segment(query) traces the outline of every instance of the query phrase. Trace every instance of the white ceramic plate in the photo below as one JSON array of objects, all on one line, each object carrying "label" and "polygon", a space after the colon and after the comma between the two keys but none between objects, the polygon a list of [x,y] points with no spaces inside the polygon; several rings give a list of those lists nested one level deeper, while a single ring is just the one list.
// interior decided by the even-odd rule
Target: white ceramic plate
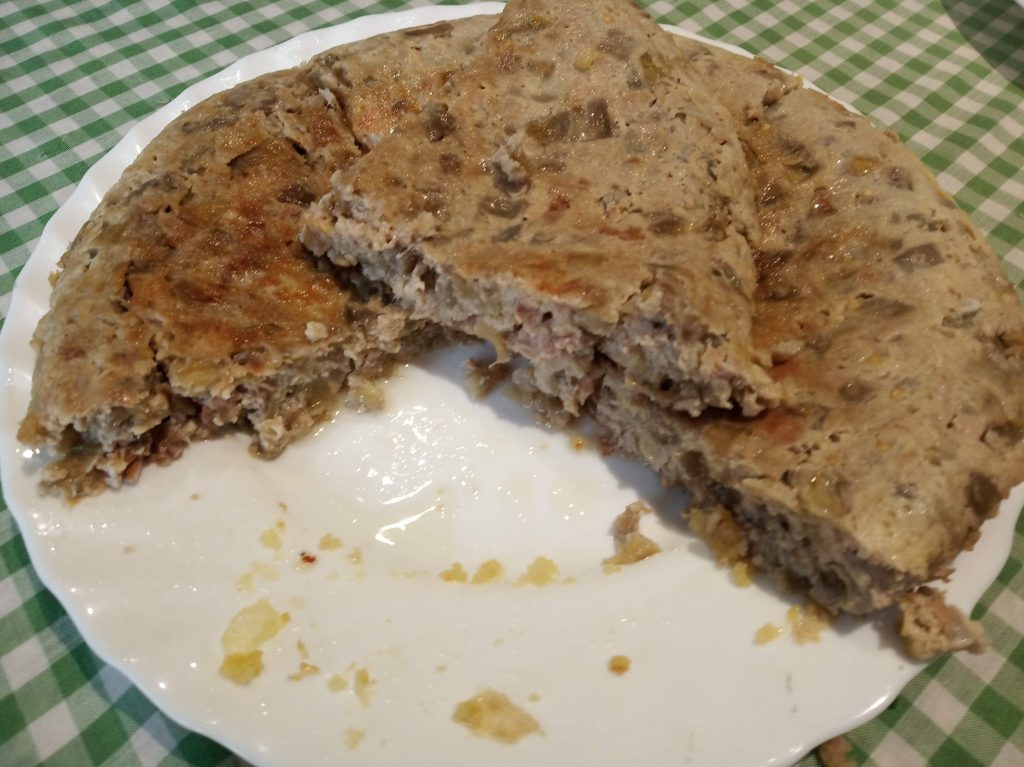
[{"label": "white ceramic plate", "polygon": [[[661,489],[649,471],[574,445],[572,435],[541,429],[501,394],[476,403],[465,396],[459,361],[473,350],[451,351],[404,370],[386,387],[386,413],[344,414],[270,464],[251,459],[241,437],[195,445],[172,467],[147,469],[139,485],[69,507],[35,490],[40,458],[18,445],[13,434],[27,405],[33,362],[28,339],[48,300],[47,273],[108,188],[147,142],[179,112],[218,90],[268,71],[295,65],[314,51],[397,28],[500,9],[495,3],[371,16],[304,36],[244,60],[193,88],[140,124],[92,170],[50,222],[18,282],[0,344],[0,454],[5,492],[40,576],[63,604],[92,648],[127,676],[170,716],[261,765],[465,765],[786,764],[815,745],[875,715],[920,668],[900,657],[887,628],[844,621],[823,634],[819,643],[798,646],[787,636],[758,647],[753,635],[767,621],[782,625],[789,602],[765,586],[739,588],[673,520],[684,496]],[[292,620],[265,648],[266,669],[251,685],[241,687],[220,677],[221,636],[235,612],[264,598]],[[535,718],[543,730],[509,746],[478,737],[451,720],[456,705],[487,688],[498,689]],[[1006,558],[1022,496],[1019,488],[972,552],[959,560],[950,600],[966,609],[974,604]],[[613,551],[608,525],[623,507],[643,497],[662,513],[644,520],[644,530],[666,548],[661,554],[612,574],[603,573],[600,561]],[[442,581],[437,574],[459,561],[469,573],[489,558],[503,563],[500,582],[478,585]],[[558,582],[541,587],[514,583],[537,556],[549,557],[559,568]],[[612,655],[627,655],[633,666],[620,677],[607,669]],[[374,682],[359,695],[354,686],[357,669],[365,669]],[[341,548],[321,548],[326,534],[342,540]],[[294,678],[304,660],[319,670]]]}]

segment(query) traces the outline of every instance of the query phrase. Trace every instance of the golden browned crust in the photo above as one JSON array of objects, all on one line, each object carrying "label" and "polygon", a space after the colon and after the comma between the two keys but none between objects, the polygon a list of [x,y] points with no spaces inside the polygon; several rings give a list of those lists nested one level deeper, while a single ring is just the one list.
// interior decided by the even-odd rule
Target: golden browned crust
[{"label": "golden browned crust", "polygon": [[[214,97],[175,120],[141,155],[106,196],[61,261],[50,309],[34,335],[38,353],[31,406],[19,434],[28,444],[49,445],[75,459],[52,466],[46,478],[65,482],[73,495],[76,473],[87,478],[94,468],[83,457],[102,461],[107,454],[150,448],[155,429],[173,419],[196,422],[203,434],[241,419],[247,387],[286,365],[285,350],[312,346],[304,334],[308,322],[319,323],[336,337],[346,300],[332,276],[303,261],[291,219],[322,191],[330,172],[357,153],[342,114],[324,104],[308,77],[278,72]],[[283,125],[272,116],[292,109]],[[351,365],[339,354],[342,373]]]},{"label": "golden browned crust", "polygon": [[[396,92],[413,99],[424,82],[435,82],[456,56],[482,33],[487,21],[466,23],[453,37],[452,29],[398,33],[330,51],[304,67],[267,75],[211,97],[174,120],[143,152],[108,193],[61,260],[48,312],[33,338],[38,352],[30,407],[18,435],[27,444],[49,448],[59,460],[48,466],[43,479],[72,496],[135,478],[144,462],[176,458],[188,441],[239,424],[251,430],[256,451],[273,456],[329,412],[348,374],[355,369],[373,376],[401,349],[411,353],[439,334],[374,296],[356,298],[335,271],[320,264],[302,248],[298,236],[301,211],[328,190],[330,175],[363,151],[351,128],[350,115],[360,121]],[[381,54],[392,57],[389,83],[363,92],[337,72],[368,72]],[[375,120],[378,127],[398,118],[384,115]]]}]

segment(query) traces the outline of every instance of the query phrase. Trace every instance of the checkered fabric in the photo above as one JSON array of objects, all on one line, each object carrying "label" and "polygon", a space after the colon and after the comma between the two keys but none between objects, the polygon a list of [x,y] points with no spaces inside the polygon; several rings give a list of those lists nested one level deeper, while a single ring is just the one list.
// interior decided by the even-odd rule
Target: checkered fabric
[{"label": "checkered fabric", "polygon": [[[720,0],[714,3],[657,0],[646,5],[660,19],[742,47],[800,73],[872,117],[876,124],[896,129],[986,234],[1024,296],[1024,9],[1009,0]],[[385,0],[238,0],[0,0],[0,321],[6,316],[15,280],[50,215],[66,199],[87,168],[116,143],[133,122],[165,104],[187,86],[246,55],[313,28],[336,24],[357,15],[422,4]],[[9,767],[33,765],[232,765],[239,761],[221,747],[174,724],[114,670],[92,655],[57,602],[38,581],[11,515],[0,500],[0,764]],[[1024,766],[1024,523],[1021,519],[1008,564],[976,610],[993,643],[987,654],[945,656],[915,678],[884,714],[847,735],[856,765]],[[801,767],[823,764],[815,753],[800,762]]]}]

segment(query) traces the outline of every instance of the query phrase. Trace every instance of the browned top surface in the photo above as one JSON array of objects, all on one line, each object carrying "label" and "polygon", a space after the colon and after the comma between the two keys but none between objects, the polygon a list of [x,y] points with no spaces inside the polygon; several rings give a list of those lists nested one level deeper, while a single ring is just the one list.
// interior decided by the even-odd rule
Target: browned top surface
[{"label": "browned top surface", "polygon": [[424,103],[441,88],[452,72],[459,69],[495,20],[495,16],[477,16],[450,22],[443,22],[378,36],[359,44],[358,56],[336,48],[314,57],[310,70],[316,82],[338,95],[343,102],[357,141],[365,148],[372,148],[393,129],[397,121],[407,114],[420,112]]},{"label": "browned top surface", "polygon": [[[242,86],[219,105],[209,104],[205,112],[172,127],[164,139],[178,147],[149,149],[154,169],[182,160],[196,170],[180,166],[179,174],[165,175],[169,189],[157,189],[151,201],[145,193],[134,201],[136,220],[156,229],[148,247],[132,253],[132,267],[127,279],[133,310],[159,328],[161,353],[172,358],[219,362],[247,352],[281,351],[306,345],[305,326],[308,321],[324,322],[332,334],[340,332],[346,295],[330,277],[305,260],[296,234],[299,212],[323,192],[331,172],[358,154],[342,115],[318,99],[307,76],[289,73]],[[264,99],[266,114],[252,107],[252,98]],[[202,130],[213,125],[212,140],[203,140]]]},{"label": "browned top surface", "polygon": [[185,391],[228,384],[237,374],[230,361],[248,353],[259,359],[242,364],[278,364],[281,352],[305,343],[305,323],[317,320],[337,329],[346,295],[301,256],[296,224],[301,208],[325,190],[330,172],[357,153],[342,114],[327,108],[307,76],[289,72],[269,75],[209,99],[175,120],[152,142],[109,193],[63,257],[50,308],[35,334],[39,349],[30,414],[22,433],[37,423],[52,433],[68,422],[118,432],[103,420],[113,406],[123,411],[116,420],[143,419],[129,428],[141,433],[165,417],[168,386],[178,378]]},{"label": "browned top surface", "polygon": [[754,326],[756,343],[780,359],[771,374],[783,384],[784,406],[752,420],[706,417],[700,421],[700,438],[718,470],[747,476],[748,492],[830,520],[853,535],[859,546],[874,560],[921,575],[937,572],[1010,488],[1024,478],[1024,313],[996,258],[969,220],[907,149],[860,117],[758,63],[683,41],[680,45],[710,77],[743,84],[726,90],[751,162],[766,241],[758,257],[759,277]]},{"label": "browned top surface", "polygon": [[[329,51],[305,67],[267,75],[214,96],[179,116],[149,145],[105,197],[62,259],[49,311],[34,335],[38,351],[31,406],[20,436],[32,445],[56,441],[67,424],[108,448],[143,433],[168,416],[170,394],[200,397],[227,396],[233,387],[340,346],[356,355],[373,342],[373,326],[400,325],[402,313],[378,304],[371,313],[345,314],[350,293],[306,255],[298,239],[301,211],[328,190],[330,174],[362,152],[350,126],[348,111],[362,124],[374,104],[411,98],[428,88],[483,31],[484,19],[458,29],[387,35]],[[387,82],[364,85],[365,73],[354,82],[336,77],[335,72],[370,73],[383,55],[390,57]],[[398,116],[375,119],[378,130]]]},{"label": "browned top surface", "polygon": [[337,230],[366,248],[381,251],[418,244],[429,261],[475,284],[508,285],[531,300],[554,300],[587,314],[584,323],[609,330],[628,314],[699,327],[719,336],[749,374],[756,369],[748,355],[750,305],[755,279],[748,240],[760,236],[743,156],[730,120],[668,36],[631,3],[618,0],[561,3],[518,0],[509,4],[473,59],[452,76],[437,100],[414,117],[404,119],[375,151],[335,178]]}]

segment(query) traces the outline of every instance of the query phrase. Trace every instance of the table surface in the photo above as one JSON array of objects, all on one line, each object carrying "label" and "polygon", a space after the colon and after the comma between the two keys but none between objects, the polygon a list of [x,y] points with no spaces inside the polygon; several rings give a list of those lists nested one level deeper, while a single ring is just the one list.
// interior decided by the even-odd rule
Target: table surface
[{"label": "table surface", "polygon": [[[966,0],[721,0],[714,2],[644,2],[658,19],[737,45],[799,73],[901,135],[986,234],[1020,291],[1024,289],[1024,10],[1010,0],[975,2]],[[358,15],[424,3],[362,0],[204,1],[0,0],[0,322],[7,314],[14,285],[46,222],[84,174],[135,122],[168,102],[188,85],[222,69],[240,57],[315,28],[333,25]],[[39,583],[11,514],[0,499],[0,762],[4,765],[230,765],[239,761],[223,748],[172,723],[120,675],[92,654],[54,597]],[[847,735],[856,765],[1024,765],[1024,516],[1008,562],[975,611],[990,636],[991,648],[985,654],[944,656],[918,675],[882,715]],[[813,752],[800,767],[823,764]]]}]

